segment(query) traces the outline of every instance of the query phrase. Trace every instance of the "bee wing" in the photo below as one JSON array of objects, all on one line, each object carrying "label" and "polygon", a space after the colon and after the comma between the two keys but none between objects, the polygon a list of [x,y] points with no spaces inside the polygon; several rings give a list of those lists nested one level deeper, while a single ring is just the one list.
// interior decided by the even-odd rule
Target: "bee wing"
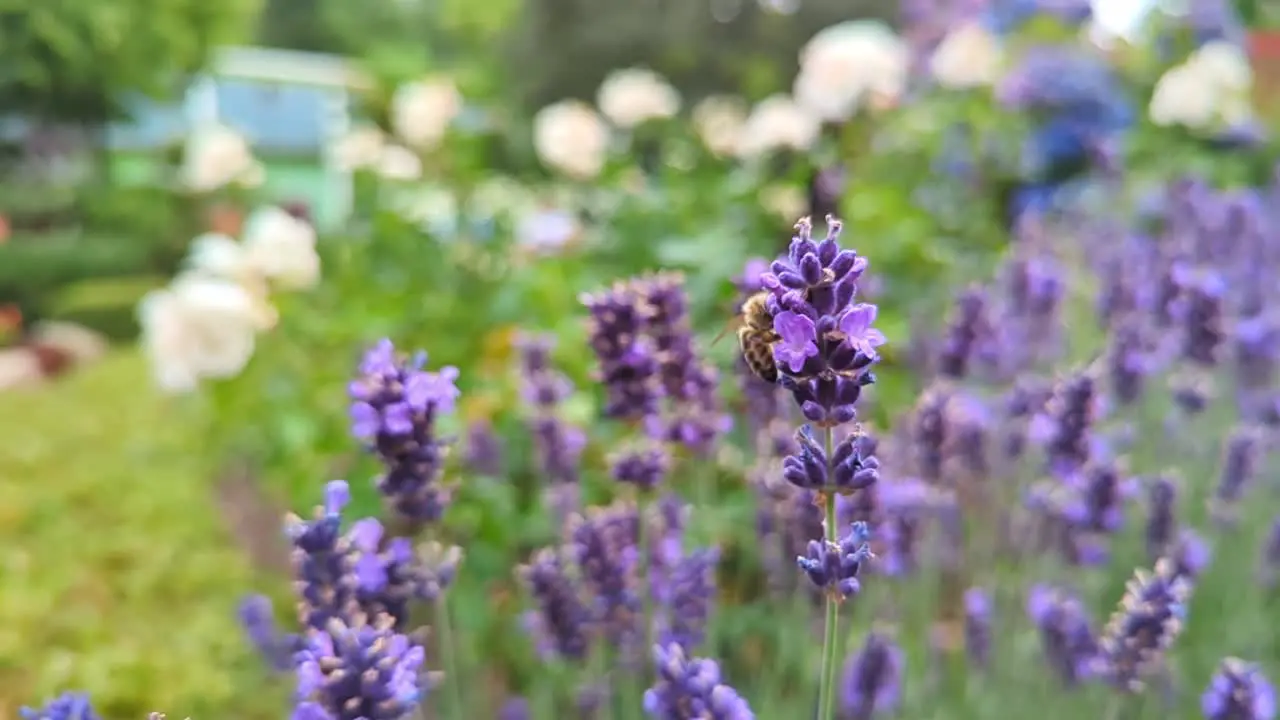
[{"label": "bee wing", "polygon": [[732,331],[736,330],[742,326],[742,320],[740,316],[735,316],[725,323],[725,325],[712,341],[708,347],[713,347],[721,340]]}]

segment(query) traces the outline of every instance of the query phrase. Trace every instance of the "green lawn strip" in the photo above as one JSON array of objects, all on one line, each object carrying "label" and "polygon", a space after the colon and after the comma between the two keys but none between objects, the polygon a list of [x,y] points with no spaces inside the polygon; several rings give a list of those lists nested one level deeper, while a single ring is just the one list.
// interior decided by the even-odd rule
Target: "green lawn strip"
[{"label": "green lawn strip", "polygon": [[143,361],[135,352],[116,352],[102,363],[38,391],[0,394],[0,579],[0,717],[16,717],[17,706],[75,688],[89,692],[106,718],[139,718],[150,710],[164,710],[177,717],[265,719],[279,716],[283,689],[266,679],[262,664],[246,644],[235,618],[236,601],[248,590],[259,585],[213,503],[211,463],[188,407],[152,392]]}]

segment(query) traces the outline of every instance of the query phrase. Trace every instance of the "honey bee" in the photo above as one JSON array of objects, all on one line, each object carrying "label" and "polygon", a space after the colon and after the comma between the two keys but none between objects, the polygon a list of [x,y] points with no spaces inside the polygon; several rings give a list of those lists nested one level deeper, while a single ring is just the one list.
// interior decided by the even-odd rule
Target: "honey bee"
[{"label": "honey bee", "polygon": [[[761,291],[747,298],[743,303],[738,316],[729,326],[737,325],[737,338],[744,362],[752,373],[765,382],[772,384],[778,381],[778,369],[774,357],[773,348],[781,339],[773,328],[773,317],[767,306],[768,291]],[[723,337],[724,331],[713,343]]]}]

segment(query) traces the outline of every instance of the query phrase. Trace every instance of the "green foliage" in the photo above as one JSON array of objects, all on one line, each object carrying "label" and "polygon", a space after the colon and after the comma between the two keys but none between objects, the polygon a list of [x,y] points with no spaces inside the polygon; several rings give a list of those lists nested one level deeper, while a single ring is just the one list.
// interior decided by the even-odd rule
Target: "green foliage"
[{"label": "green foliage", "polygon": [[0,494],[5,498],[0,543],[4,548],[6,591],[0,599],[0,624],[22,631],[0,633],[0,716],[17,718],[17,707],[74,687],[92,693],[97,710],[109,718],[139,718],[160,707],[179,709],[169,717],[233,717],[248,720],[278,718],[287,691],[268,682],[236,623],[234,610],[245,589],[255,584],[252,571],[216,509],[214,475],[200,446],[200,427],[187,407],[152,393],[140,356],[119,354],[40,393],[1,393],[0,403]]},{"label": "green foliage", "polygon": [[210,3],[197,0],[70,0],[54,3],[32,3],[8,0],[0,8],[0,65],[6,68],[0,94],[4,107],[23,116],[55,120],[96,122],[122,113],[127,94],[136,93],[159,97],[171,96],[184,74],[202,68],[212,48],[238,40],[257,10],[253,0]]},{"label": "green foliage", "polygon": [[142,276],[82,281],[68,286],[56,295],[50,305],[47,316],[51,319],[73,322],[97,331],[113,341],[125,342],[135,339],[138,335],[137,305],[148,292],[163,285],[163,278],[151,276]]},{"label": "green foliage", "polygon": [[66,285],[85,279],[133,275],[147,270],[151,260],[146,246],[115,236],[88,236],[80,232],[69,231],[33,236],[16,236],[0,247],[0,298],[18,303],[26,316],[41,317],[49,312],[58,292]]}]

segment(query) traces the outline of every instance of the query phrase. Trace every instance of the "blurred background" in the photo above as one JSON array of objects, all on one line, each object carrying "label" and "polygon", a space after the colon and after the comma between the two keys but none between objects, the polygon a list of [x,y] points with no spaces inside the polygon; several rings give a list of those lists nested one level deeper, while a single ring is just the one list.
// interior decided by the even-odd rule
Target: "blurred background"
[{"label": "blurred background", "polygon": [[[555,490],[574,487],[571,510],[633,495],[611,478],[617,454],[645,435],[638,424],[609,417],[583,295],[654,270],[680,272],[681,322],[719,390],[696,419],[727,418],[700,447],[671,436],[669,487],[693,505],[684,544],[719,550],[704,596],[716,608],[701,646],[763,719],[804,717],[819,655],[810,602],[789,562],[813,535],[779,469],[799,420],[786,393],[753,384],[731,336],[714,343],[803,216],[843,218],[843,241],[871,262],[860,288],[888,341],[858,414],[881,444],[882,485],[929,489],[931,501],[879,517],[889,539],[842,628],[851,674],[874,632],[896,639],[897,681],[866,680],[895,698],[872,713],[908,717],[1274,717],[1210,714],[1200,695],[1229,654],[1280,670],[1273,595],[1256,580],[1277,505],[1275,480],[1222,531],[1204,499],[1237,505],[1244,484],[1213,489],[1243,471],[1218,449],[1251,438],[1248,470],[1265,478],[1276,412],[1270,374],[1279,333],[1266,276],[1279,260],[1275,131],[1280,121],[1280,4],[1259,0],[1055,0],[436,0],[66,0],[0,9],[0,719],[72,689],[88,692],[102,717],[277,718],[291,706],[293,675],[273,670],[241,604],[253,592],[273,598],[280,625],[295,630],[285,513],[309,517],[329,479],[351,482],[353,516],[386,515],[378,456],[351,436],[348,389],[363,352],[383,338],[459,371],[457,407],[434,418],[434,433],[452,448],[442,470],[452,503],[429,535],[466,551],[450,596],[449,675],[424,711],[429,718],[499,718],[507,700],[534,698],[537,719],[577,709],[594,671],[563,662],[548,671],[522,613],[539,608],[515,568],[562,538]],[[1097,636],[1134,568],[1173,553],[1175,531],[1154,542],[1155,495],[1177,485],[1185,524],[1212,540],[1214,561],[1153,695],[1115,697],[1063,671],[1046,620],[1025,608],[1032,583],[1047,582],[1081,600]],[[1084,376],[1100,385],[1086,470],[1123,476],[1133,521],[1081,529],[1115,544],[1095,562],[1047,545],[1031,557],[1006,557],[982,531],[947,536],[948,507],[968,526],[994,527],[965,489],[983,479],[1002,522],[1085,522],[1042,496],[1044,477],[1097,500],[1054,468],[1051,427],[1064,421],[1062,382]],[[965,588],[992,596],[991,665],[943,636],[963,623]],[[530,337],[550,339],[550,364],[569,386],[552,408],[530,404]],[[963,468],[929,475],[928,445]],[[571,449],[556,457],[543,430],[552,419]],[[1143,394],[1125,391],[1128,375],[1152,379]],[[443,670],[436,626],[427,664]],[[1122,367],[1106,361],[1128,351],[1142,357]],[[436,707],[456,679],[461,699]],[[952,427],[947,443],[920,428]],[[1010,437],[1050,449],[1005,448]],[[866,716],[848,699],[842,717]]]}]

